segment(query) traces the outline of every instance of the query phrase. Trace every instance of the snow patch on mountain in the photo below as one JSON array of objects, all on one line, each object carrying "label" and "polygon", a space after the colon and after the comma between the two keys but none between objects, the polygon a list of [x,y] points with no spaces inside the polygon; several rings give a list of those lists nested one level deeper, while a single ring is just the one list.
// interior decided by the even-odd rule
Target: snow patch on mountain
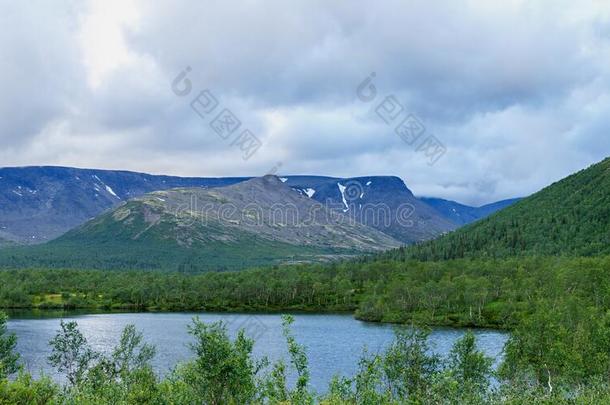
[{"label": "snow patch on mountain", "polygon": [[299,188],[293,187],[292,189],[299,193],[300,194],[307,197],[312,198],[313,196],[316,192],[316,190],[312,188]]},{"label": "snow patch on mountain", "polygon": [[119,199],[121,199],[113,190],[112,188],[107,185],[105,185],[106,191],[108,191],[110,194]]},{"label": "snow patch on mountain", "polygon": [[342,199],[343,205],[344,203],[345,208],[343,211],[343,212],[347,212],[349,210],[349,206],[346,199],[345,194],[346,186],[344,186],[339,183],[337,183],[337,185],[340,191]]}]

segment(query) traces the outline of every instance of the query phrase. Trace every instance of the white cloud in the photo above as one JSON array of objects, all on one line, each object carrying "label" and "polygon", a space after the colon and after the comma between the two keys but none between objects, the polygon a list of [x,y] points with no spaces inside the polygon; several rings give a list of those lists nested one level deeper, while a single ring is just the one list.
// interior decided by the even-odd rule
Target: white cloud
[{"label": "white cloud", "polygon": [[124,30],[130,27],[135,27],[139,23],[137,8],[134,2],[130,0],[94,0],[89,2],[86,12],[81,16],[80,28],[77,34],[83,54],[83,63],[87,69],[89,85],[94,88],[99,86],[109,73],[122,66],[135,63],[135,56],[130,51],[124,36]]},{"label": "white cloud", "polygon": [[[456,199],[468,203],[480,203],[531,193],[551,182],[610,154],[607,143],[610,89],[610,7],[600,2],[505,2],[467,1],[446,3],[444,7],[424,1],[343,2],[335,1],[242,1],[237,4],[213,1],[91,1],[86,3],[66,1],[50,5],[44,2],[7,2],[0,17],[4,32],[0,40],[0,147],[3,165],[54,164],[125,169],[183,175],[256,175],[265,173],[281,161],[284,173],[347,176],[382,174],[401,176],[415,193]],[[364,104],[356,98],[355,87],[373,70],[379,97],[392,94],[448,147],[446,155],[431,168],[423,155],[405,143]],[[258,153],[246,162],[232,142],[219,138],[189,107],[189,99],[206,87],[264,143]],[[190,98],[179,98],[172,93],[169,83],[186,66],[193,67],[189,77],[194,87]]]}]

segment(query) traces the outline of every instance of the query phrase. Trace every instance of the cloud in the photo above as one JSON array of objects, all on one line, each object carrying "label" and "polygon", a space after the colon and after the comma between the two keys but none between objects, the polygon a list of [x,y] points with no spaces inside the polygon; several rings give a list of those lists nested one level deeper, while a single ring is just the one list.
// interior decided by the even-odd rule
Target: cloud
[{"label": "cloud", "polygon": [[10,148],[25,144],[40,134],[46,125],[65,115],[69,111],[71,100],[77,96],[84,72],[80,62],[80,56],[72,34],[74,18],[77,9],[70,4],[60,7],[43,2],[29,2],[25,3],[3,2],[0,24],[3,28],[3,34],[0,38],[0,87],[2,91],[0,98],[0,148]]},{"label": "cloud", "polygon": [[[268,1],[242,0],[238,4],[215,1],[132,1],[47,2],[6,3],[0,18],[5,33],[0,39],[0,147],[0,157],[6,165],[59,164],[198,176],[260,175],[281,162],[283,173],[343,176],[382,174],[401,176],[416,194],[438,196],[476,204],[532,193],[553,181],[609,155],[608,145],[610,80],[610,7],[598,2],[508,2],[463,1],[437,6],[424,1],[407,2],[391,0],[376,3],[327,1]],[[387,95],[394,95],[408,113],[415,113],[425,125],[427,134],[434,134],[448,150],[434,166],[429,166],[425,155],[406,143],[375,114],[375,107]],[[227,108],[263,142],[258,152],[247,162],[231,139],[222,139],[210,128],[210,122],[221,108]],[[190,100],[206,88],[220,101],[212,116],[201,118],[189,106]],[[378,97],[367,104],[356,98],[356,87],[373,71]],[[192,92],[187,98],[173,94],[170,82],[189,65]]]}]

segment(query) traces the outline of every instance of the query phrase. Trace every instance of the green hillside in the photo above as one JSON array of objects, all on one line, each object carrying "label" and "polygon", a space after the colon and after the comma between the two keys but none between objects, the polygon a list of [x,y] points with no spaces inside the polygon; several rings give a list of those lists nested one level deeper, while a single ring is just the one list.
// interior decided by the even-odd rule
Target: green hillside
[{"label": "green hillside", "polygon": [[219,242],[199,246],[195,249],[186,248],[175,244],[168,244],[158,239],[150,238],[148,242],[118,240],[114,242],[106,240],[95,243],[95,239],[89,239],[85,244],[74,241],[58,241],[47,244],[28,247],[23,246],[0,250],[0,266],[6,268],[59,268],[121,270],[156,270],[185,272],[189,273],[207,271],[238,270],[250,267],[295,262],[321,261],[324,256],[351,255],[356,253],[338,249],[327,249],[299,247],[283,243],[254,238],[245,234],[244,245],[240,246]]},{"label": "green hillside", "polygon": [[394,258],[428,260],[439,260],[474,257],[503,257],[529,255],[554,255],[587,256],[610,254],[610,157],[549,186],[537,193],[489,217],[432,241],[382,254],[382,258]]},{"label": "green hillside", "polygon": [[7,240],[0,237],[0,247],[11,246],[15,243],[12,242]]},{"label": "green hillside", "polygon": [[115,212],[107,213],[54,241],[43,245],[16,247],[0,250],[0,265],[11,268],[40,267],[125,270],[130,269],[163,270],[190,272],[217,270],[234,270],[248,267],[300,261],[316,260],[319,256],[354,253],[344,249],[297,246],[282,242],[258,238],[254,235],[234,228],[230,229],[232,239],[224,241],[217,236],[225,231],[217,224],[207,224],[206,229],[198,230],[204,235],[195,235],[194,230],[176,223],[176,217],[165,212],[153,228],[147,221],[140,202],[131,202],[122,208],[131,211],[129,221],[115,221]]}]

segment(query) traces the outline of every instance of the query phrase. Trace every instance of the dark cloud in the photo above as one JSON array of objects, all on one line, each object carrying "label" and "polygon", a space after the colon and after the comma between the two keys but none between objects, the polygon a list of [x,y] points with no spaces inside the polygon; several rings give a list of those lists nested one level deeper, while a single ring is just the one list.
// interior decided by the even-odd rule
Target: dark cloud
[{"label": "dark cloud", "polygon": [[[416,194],[439,196],[475,204],[527,194],[609,154],[607,143],[610,88],[610,37],[607,30],[610,8],[601,3],[509,2],[462,1],[440,6],[423,1],[344,2],[334,1],[225,1],[133,1],[3,3],[2,23],[4,35],[0,38],[0,147],[0,156],[6,165],[55,164],[117,168],[185,175],[254,175],[266,173],[280,161],[284,172],[353,176],[375,174],[399,175]],[[447,154],[432,167],[423,154],[401,140],[374,112],[375,105],[387,95],[394,95],[407,112],[414,113],[447,148]],[[219,108],[229,108],[264,144],[248,162],[242,159],[240,150],[210,129],[212,116],[201,118],[188,106],[192,98],[202,89],[209,89],[219,101]],[[378,98],[368,105],[356,97],[357,85],[373,71]],[[171,82],[188,65],[193,91],[188,97],[178,97],[171,91]]]}]

